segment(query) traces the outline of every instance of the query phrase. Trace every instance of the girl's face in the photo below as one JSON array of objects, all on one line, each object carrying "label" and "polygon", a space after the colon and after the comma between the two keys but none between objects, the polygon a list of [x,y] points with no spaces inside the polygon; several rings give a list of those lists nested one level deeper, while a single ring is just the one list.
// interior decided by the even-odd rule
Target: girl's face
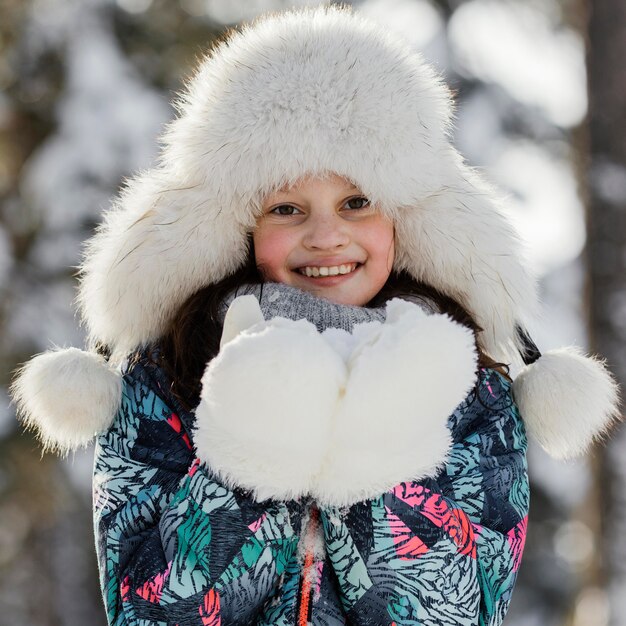
[{"label": "girl's face", "polygon": [[374,209],[367,198],[349,181],[337,174],[329,178],[305,177],[291,188],[278,190],[266,197],[253,236],[256,263],[265,280],[288,284],[340,304],[363,306],[380,291],[390,274],[394,258],[394,228],[391,220]]}]

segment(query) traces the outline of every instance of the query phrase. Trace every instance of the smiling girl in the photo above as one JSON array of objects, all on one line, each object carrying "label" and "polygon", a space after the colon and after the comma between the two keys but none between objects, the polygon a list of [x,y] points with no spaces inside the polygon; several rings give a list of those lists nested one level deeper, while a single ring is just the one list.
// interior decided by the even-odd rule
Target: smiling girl
[{"label": "smiling girl", "polygon": [[340,304],[364,306],[382,289],[392,271],[394,252],[394,233],[392,220],[374,208],[370,200],[345,178],[334,174],[323,178],[306,177],[290,188],[272,193],[263,202],[261,215],[253,232],[253,241],[257,265],[265,280],[294,286]]},{"label": "smiling girl", "polygon": [[[26,424],[37,429],[46,446],[64,451],[86,444],[98,433],[94,475],[94,518],[103,597],[110,626],[195,625],[500,625],[507,611],[523,551],[529,503],[526,430],[558,458],[578,455],[610,428],[616,414],[617,389],[602,363],[571,349],[541,355],[525,330],[536,301],[535,285],[521,259],[519,241],[488,186],[464,162],[450,142],[451,98],[441,80],[409,47],[342,7],[272,14],[233,33],[205,58],[179,102],[180,116],[167,128],[160,164],[132,179],[87,247],[81,275],[80,306],[89,331],[90,351],[56,350],[37,356],[20,371],[12,389]],[[521,370],[513,383],[508,366]]]}]

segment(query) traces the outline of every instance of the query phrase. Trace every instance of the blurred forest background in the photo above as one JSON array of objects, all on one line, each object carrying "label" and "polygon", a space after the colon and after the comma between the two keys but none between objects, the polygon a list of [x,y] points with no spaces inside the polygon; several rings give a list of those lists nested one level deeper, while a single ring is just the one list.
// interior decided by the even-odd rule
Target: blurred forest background
[{"label": "blurred forest background", "polygon": [[[269,0],[1,0],[0,9],[0,623],[14,626],[104,626],[105,619],[98,588],[91,522],[91,449],[64,460],[40,453],[37,443],[19,428],[5,388],[16,365],[53,344],[82,346],[83,335],[74,316],[75,272],[83,242],[93,230],[124,177],[151,164],[157,153],[157,135],[174,113],[169,101],[197,60],[226,29],[267,10],[312,3]],[[626,389],[626,2],[618,0],[366,0],[352,5],[408,39],[441,71],[458,96],[456,143],[468,159],[508,194],[510,210],[528,243],[528,257],[540,276],[545,315],[531,332],[542,350],[573,343],[603,354]],[[556,463],[532,446],[529,457],[533,486],[527,547],[507,624],[511,626],[626,626],[626,428],[616,431],[608,446],[575,463]]]}]

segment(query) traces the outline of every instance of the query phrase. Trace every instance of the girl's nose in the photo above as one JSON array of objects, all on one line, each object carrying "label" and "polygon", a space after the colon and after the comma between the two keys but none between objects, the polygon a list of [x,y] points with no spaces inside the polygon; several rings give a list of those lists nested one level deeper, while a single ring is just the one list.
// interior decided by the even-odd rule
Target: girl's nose
[{"label": "girl's nose", "polygon": [[350,236],[348,226],[345,221],[338,216],[327,216],[311,218],[307,225],[307,229],[302,241],[303,245],[308,249],[329,250],[346,246],[350,241]]}]

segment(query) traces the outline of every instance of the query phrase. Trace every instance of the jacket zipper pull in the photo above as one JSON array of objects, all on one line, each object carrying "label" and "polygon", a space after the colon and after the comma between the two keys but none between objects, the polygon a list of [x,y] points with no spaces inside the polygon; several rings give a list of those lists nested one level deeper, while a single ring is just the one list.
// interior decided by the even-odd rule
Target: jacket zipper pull
[{"label": "jacket zipper pull", "polygon": [[315,558],[315,552],[314,548],[319,526],[319,512],[316,506],[312,505],[304,536],[304,558],[301,576],[299,600],[297,613],[296,626],[308,626],[311,624],[312,612],[312,602],[313,598],[312,589],[312,583],[314,578]]}]

